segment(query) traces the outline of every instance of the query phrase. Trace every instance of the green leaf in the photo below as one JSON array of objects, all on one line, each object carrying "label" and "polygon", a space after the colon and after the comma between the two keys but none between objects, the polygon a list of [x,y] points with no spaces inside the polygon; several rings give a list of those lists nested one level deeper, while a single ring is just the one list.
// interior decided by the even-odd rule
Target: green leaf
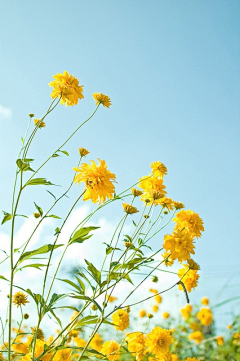
[{"label": "green leaf", "polygon": [[99,317],[95,315],[96,316],[89,316],[91,315],[84,317],[78,322],[74,328],[75,329],[79,327],[86,326],[84,325],[91,324],[96,324],[99,319]]},{"label": "green leaf", "polygon": [[60,307],[55,307],[52,309],[65,309],[63,308],[71,309],[77,312],[79,312],[79,311],[76,307],[72,306],[58,306]]},{"label": "green leaf", "polygon": [[55,153],[51,156],[54,157],[59,157],[59,155]]},{"label": "green leaf", "polygon": [[135,227],[137,227],[137,223],[136,225],[135,221],[132,220],[133,223]]},{"label": "green leaf", "polygon": [[44,254],[56,249],[64,245],[62,244],[58,245],[54,245],[48,244],[49,245],[45,245],[37,249],[32,251],[26,252],[19,258],[19,264],[25,260],[26,260],[32,257],[33,256],[40,254]]},{"label": "green leaf", "polygon": [[133,285],[134,285],[128,273],[124,278],[125,279]]},{"label": "green leaf", "polygon": [[4,276],[0,275],[0,279],[2,279],[9,282],[9,280],[7,280]]},{"label": "green leaf", "polygon": [[54,313],[53,309],[50,309],[50,312],[57,321],[61,328],[62,328],[62,324],[60,318]]},{"label": "green leaf", "polygon": [[54,194],[47,190],[47,191],[56,201],[56,196]]},{"label": "green leaf", "polygon": [[16,164],[17,162],[17,165],[20,170],[20,171],[24,172],[22,171],[33,171],[33,168],[32,170],[28,162],[26,162],[26,163],[21,160],[22,159],[17,159]]},{"label": "green leaf", "polygon": [[68,296],[66,295],[68,294],[58,294],[54,293],[51,298],[48,306],[49,308],[53,306],[56,302]]},{"label": "green leaf", "polygon": [[81,295],[83,293],[81,289],[80,290],[79,286],[74,283],[74,282],[67,279],[59,279],[62,281],[69,284],[76,289],[77,289],[77,290]]},{"label": "green leaf", "polygon": [[12,219],[12,215],[4,211],[3,212],[4,216],[1,224],[3,224],[8,221]]},{"label": "green leaf", "polygon": [[44,267],[48,266],[46,264],[42,264],[36,263],[37,264],[32,264],[26,265],[22,267],[16,269],[15,273],[18,271],[23,269],[24,268],[31,267],[36,268],[40,270],[42,269],[39,267]]},{"label": "green leaf", "polygon": [[43,307],[45,304],[45,302],[42,296],[43,295],[33,293],[30,289],[26,289],[25,292],[29,294],[34,300],[37,305],[40,303]]},{"label": "green leaf", "polygon": [[132,238],[128,235],[123,235],[131,242],[132,242]]},{"label": "green leaf", "polygon": [[69,153],[67,151],[63,150],[58,150],[61,152],[68,156],[69,156]]},{"label": "green leaf", "polygon": [[21,217],[28,218],[28,216],[19,214],[15,214],[15,216],[20,216]]},{"label": "green leaf", "polygon": [[94,265],[85,259],[85,261],[88,266],[87,268],[93,277],[95,281],[99,284],[101,284],[101,272],[99,270],[98,271]]},{"label": "green leaf", "polygon": [[41,207],[39,207],[34,201],[34,204],[40,215],[42,218],[43,212],[43,211]]},{"label": "green leaf", "polygon": [[28,185],[55,185],[53,184],[45,179],[46,178],[34,178],[30,180],[26,183],[26,187]]},{"label": "green leaf", "polygon": [[95,227],[91,226],[89,227],[85,227],[81,228],[77,231],[75,233],[71,239],[70,238],[69,244],[76,243],[81,243],[90,238],[91,236],[92,238],[92,233],[90,236],[89,233],[90,231],[95,230],[101,227]]},{"label": "green leaf", "polygon": [[59,219],[61,219],[61,217],[54,215],[50,215],[46,216],[46,218],[49,217]]},{"label": "green leaf", "polygon": [[108,255],[112,252],[113,248],[114,247],[107,247],[106,250],[106,255]]},{"label": "green leaf", "polygon": [[34,161],[34,159],[26,158],[22,159],[22,161],[26,163],[30,163]]}]

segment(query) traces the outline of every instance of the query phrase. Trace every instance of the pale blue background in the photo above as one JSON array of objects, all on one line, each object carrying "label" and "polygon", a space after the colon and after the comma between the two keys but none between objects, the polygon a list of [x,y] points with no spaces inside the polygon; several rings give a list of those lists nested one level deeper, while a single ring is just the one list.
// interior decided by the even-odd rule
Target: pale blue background
[{"label": "pale blue background", "polygon": [[[74,108],[58,107],[53,115],[47,119],[47,127],[40,132],[30,155],[34,159],[37,149],[41,151],[42,157],[37,164],[58,147],[68,134],[95,109],[92,92],[103,92],[111,97],[112,105],[110,109],[100,109],[92,121],[64,148],[70,152],[71,158],[54,159],[41,175],[46,176],[54,183],[67,185],[72,177],[72,167],[76,165],[78,157],[77,147],[82,146],[92,151],[90,159],[105,159],[110,170],[117,174],[117,191],[122,190],[150,171],[149,165],[153,161],[160,160],[168,167],[168,175],[165,181],[169,196],[185,203],[187,209],[193,209],[204,219],[205,233],[197,245],[196,259],[201,265],[201,281],[197,290],[192,296],[193,302],[208,294],[214,303],[240,294],[239,198],[239,115],[240,1],[206,0],[191,1],[151,0],[27,1],[0,1],[0,104],[11,109],[13,115],[0,118],[1,138],[1,185],[0,190],[1,210],[10,211],[10,190],[13,182],[14,164],[20,144],[20,135],[24,134],[28,119],[28,114],[33,112],[38,117],[42,117],[50,101],[48,84],[54,74],[66,70],[75,75],[84,86],[84,99]],[[20,207],[19,213],[29,212],[30,198],[26,198]],[[236,305],[230,304],[225,313],[234,312]],[[110,211],[104,214],[111,220],[117,220]],[[42,196],[36,194],[35,199],[43,205]],[[216,296],[226,281],[224,293]],[[219,316],[227,322],[226,315],[221,312]],[[1,230],[8,232],[7,223]]]}]

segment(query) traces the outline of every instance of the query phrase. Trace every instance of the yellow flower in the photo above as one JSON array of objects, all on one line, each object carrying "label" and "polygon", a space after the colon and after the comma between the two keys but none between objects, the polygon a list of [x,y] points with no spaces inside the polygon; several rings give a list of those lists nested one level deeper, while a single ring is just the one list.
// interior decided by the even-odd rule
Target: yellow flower
[{"label": "yellow flower", "polygon": [[143,318],[144,317],[146,316],[146,312],[143,308],[143,310],[140,310],[139,313],[139,317]]},{"label": "yellow flower", "polygon": [[153,312],[156,312],[154,313],[158,312],[159,307],[157,306],[159,305],[153,305],[152,308]]},{"label": "yellow flower", "polygon": [[209,299],[207,297],[203,297],[201,301],[202,304],[204,305],[208,305],[209,303]]},{"label": "yellow flower", "polygon": [[162,301],[162,297],[160,295],[156,295],[154,298],[154,299],[159,305]]},{"label": "yellow flower", "polygon": [[172,235],[168,234],[164,236],[164,242],[163,246],[166,250],[167,251],[171,252],[171,257],[173,260],[178,259],[179,263],[180,262],[184,261],[190,258],[192,256],[189,254],[195,254],[194,250],[195,246],[194,246],[192,238],[189,233],[184,232],[179,229],[177,229]]},{"label": "yellow flower", "polygon": [[212,313],[210,309],[208,308],[203,308],[197,313],[197,317],[200,321],[202,325],[207,326],[211,324],[213,320]]},{"label": "yellow flower", "polygon": [[173,201],[173,205],[176,210],[178,210],[184,208],[184,204],[181,202],[179,202]]},{"label": "yellow flower", "polygon": [[54,361],[70,361],[72,360],[71,353],[72,353],[71,349],[62,349],[57,351],[55,356],[54,357]]},{"label": "yellow flower", "polygon": [[96,333],[93,338],[91,342],[90,343],[90,347],[98,351],[99,352],[100,352],[102,347],[103,341],[103,340],[99,334],[97,333]]},{"label": "yellow flower", "polygon": [[131,354],[135,357],[137,361],[141,361],[143,359],[146,352],[145,349],[146,348],[145,343],[145,337],[143,333],[139,332],[134,332],[127,335],[126,340],[128,343],[128,349]]},{"label": "yellow flower", "polygon": [[218,345],[221,346],[224,342],[224,338],[221,336],[217,336],[216,340]]},{"label": "yellow flower", "polygon": [[146,346],[148,347],[148,351],[155,355],[160,355],[158,354],[166,353],[168,350],[172,340],[171,335],[169,330],[165,330],[158,326],[151,331],[151,333],[147,334]]},{"label": "yellow flower", "polygon": [[122,331],[129,327],[129,315],[124,309],[120,309],[113,313],[112,318],[113,322],[115,326],[114,326],[116,330],[118,330]]},{"label": "yellow flower", "polygon": [[167,175],[167,169],[165,165],[159,161],[151,163],[152,172],[155,176],[161,178],[159,179],[163,179],[163,176],[166,175]]},{"label": "yellow flower", "polygon": [[90,152],[86,149],[82,147],[80,148],[79,149],[79,153],[81,157],[83,157],[89,154]]},{"label": "yellow flower", "polygon": [[196,331],[192,333],[188,336],[189,340],[194,340],[196,344],[199,344],[204,338],[204,336],[202,332],[200,331]]},{"label": "yellow flower", "polygon": [[[34,337],[36,332],[36,339],[38,339],[44,341],[44,334],[41,328],[31,327],[32,333]],[[37,328],[37,333],[36,331]]]},{"label": "yellow flower", "polygon": [[188,230],[192,237],[201,237],[201,231],[204,231],[203,222],[201,218],[200,218],[198,214],[191,210],[187,211],[183,210],[179,212],[178,212],[176,216],[176,217],[172,220],[176,222],[175,230],[184,228]]},{"label": "yellow flower", "polygon": [[51,94],[51,98],[61,97],[61,104],[65,104],[67,106],[71,106],[76,105],[78,104],[78,100],[84,98],[83,93],[82,95],[83,90],[83,86],[79,86],[79,80],[72,75],[71,75],[66,71],[64,71],[62,75],[59,73],[52,77],[56,80],[49,83],[49,86],[54,88]]},{"label": "yellow flower", "polygon": [[168,352],[157,356],[155,359],[157,360],[155,361],[169,361],[178,360],[178,356],[177,359],[173,357],[175,356],[169,351]]},{"label": "yellow flower", "polygon": [[103,354],[107,357],[109,361],[115,361],[119,359],[120,357],[120,346],[116,341],[112,340],[104,343],[102,347],[101,352]]},{"label": "yellow flower", "polygon": [[[190,291],[197,286],[197,284],[199,277],[196,270],[189,270],[186,274],[186,272],[189,268],[188,269],[188,265],[184,264],[184,268],[180,269],[178,273],[178,275],[181,279],[181,280],[184,284],[188,292],[192,292]],[[180,285],[179,284],[179,289],[182,290],[182,286]],[[186,275],[183,277],[184,273]]]},{"label": "yellow flower", "polygon": [[107,169],[106,161],[98,159],[99,161],[99,166],[93,161],[91,161],[91,165],[86,164],[88,163],[83,163],[80,168],[72,168],[79,173],[75,176],[74,181],[76,183],[85,182],[86,190],[83,197],[84,202],[91,199],[93,203],[97,202],[100,204],[105,202],[106,198],[112,199],[114,194],[115,188],[112,182],[115,181],[116,176]]},{"label": "yellow flower", "polygon": [[192,357],[188,357],[185,361],[199,361],[201,360],[194,358],[196,357],[190,358]]},{"label": "yellow flower", "polygon": [[171,316],[170,315],[168,312],[164,312],[163,314],[163,318],[166,319],[167,319]]},{"label": "yellow flower", "polygon": [[232,325],[227,325],[227,328],[230,329],[232,328]]},{"label": "yellow flower", "polygon": [[167,208],[168,210],[169,211],[173,209],[173,200],[170,198],[164,197],[159,200],[159,204],[162,205],[163,208]]},{"label": "yellow flower", "polygon": [[143,192],[135,188],[131,188],[131,191],[134,197],[137,197],[142,195],[143,193]]},{"label": "yellow flower", "polygon": [[187,262],[190,269],[195,270],[200,270],[200,266],[192,259],[188,259]]},{"label": "yellow flower", "polygon": [[85,347],[86,343],[87,342],[83,339],[77,336],[77,337],[74,338],[74,341],[78,347]]},{"label": "yellow flower", "polygon": [[96,102],[96,105],[101,104],[105,107],[109,108],[111,104],[111,101],[108,95],[105,95],[101,93],[93,93],[93,97]]},{"label": "yellow flower", "polygon": [[107,301],[111,303],[112,302],[114,302],[117,298],[111,295],[107,295]]},{"label": "yellow flower", "polygon": [[157,294],[159,292],[155,289],[149,289],[149,293],[150,292]]},{"label": "yellow flower", "polygon": [[34,122],[36,126],[40,123],[39,128],[45,127],[46,125],[44,121],[41,121],[41,119],[34,119]]},{"label": "yellow flower", "polygon": [[179,359],[177,355],[176,354],[172,354],[172,361],[179,361]]},{"label": "yellow flower", "polygon": [[139,212],[136,207],[133,206],[126,203],[122,203],[122,205],[124,209],[124,211],[128,214],[133,214]]},{"label": "yellow flower", "polygon": [[167,251],[163,253],[162,256],[164,260],[163,263],[164,261],[164,265],[168,267],[168,266],[172,266],[173,262],[174,262],[172,258],[171,257],[171,252],[169,251]]},{"label": "yellow flower", "polygon": [[144,201],[148,200],[150,201],[146,204],[148,205],[152,204],[153,202],[156,206],[161,198],[157,199],[154,199],[155,195],[154,191],[158,191],[160,196],[161,194],[163,197],[165,193],[166,194],[165,188],[166,188],[163,184],[163,180],[151,175],[147,176],[143,176],[139,181],[139,187],[143,189],[144,191],[143,196],[142,194],[141,200]]},{"label": "yellow flower", "polygon": [[18,307],[21,305],[27,305],[25,304],[30,302],[28,301],[27,300],[27,295],[21,291],[20,291],[16,293],[15,293],[13,297],[13,301],[12,301],[14,305],[16,305]]},{"label": "yellow flower", "polygon": [[185,320],[188,319],[192,311],[192,306],[189,304],[188,304],[183,308],[181,309],[181,313],[183,317]]},{"label": "yellow flower", "polygon": [[40,213],[36,212],[34,212],[33,215],[36,219],[40,217]]}]

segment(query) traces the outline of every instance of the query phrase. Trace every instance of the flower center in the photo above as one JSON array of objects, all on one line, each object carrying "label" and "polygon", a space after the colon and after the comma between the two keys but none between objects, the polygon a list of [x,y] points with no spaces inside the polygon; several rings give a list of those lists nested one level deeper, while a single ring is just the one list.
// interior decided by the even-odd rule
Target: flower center
[{"label": "flower center", "polygon": [[163,346],[165,342],[164,339],[162,339],[160,338],[157,343],[158,343],[159,346]]}]

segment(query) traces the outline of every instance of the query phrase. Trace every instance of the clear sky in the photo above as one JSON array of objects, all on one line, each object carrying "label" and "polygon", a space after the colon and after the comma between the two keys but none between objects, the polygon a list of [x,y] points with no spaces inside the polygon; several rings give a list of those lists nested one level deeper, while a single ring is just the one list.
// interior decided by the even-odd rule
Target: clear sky
[{"label": "clear sky", "polygon": [[[165,180],[169,197],[185,203],[186,207],[199,213],[205,223],[205,233],[197,245],[196,259],[201,265],[201,281],[193,299],[206,295],[212,297],[213,303],[240,294],[240,288],[239,185],[240,133],[239,113],[240,79],[240,2],[236,0],[199,0],[193,1],[151,0],[25,1],[8,1],[0,0],[0,92],[1,166],[0,209],[9,211],[16,157],[20,146],[20,136],[24,134],[30,112],[41,118],[50,103],[50,89],[47,85],[55,74],[65,70],[77,77],[84,86],[84,99],[74,108],[59,106],[48,120],[47,127],[40,132],[30,155],[34,159],[37,151],[41,153],[38,163],[58,147],[63,141],[95,108],[92,92],[102,92],[111,96],[112,106],[108,109],[101,108],[88,125],[65,147],[72,158],[55,159],[41,175],[46,176],[54,183],[67,185],[72,176],[72,167],[77,165],[78,147],[83,146],[91,151],[91,159],[105,159],[109,169],[117,175],[117,191],[124,189],[150,171],[149,165],[153,161],[161,160],[168,167],[168,175]],[[20,212],[27,214],[30,204],[27,198],[20,208]],[[114,222],[116,217],[110,211],[104,215]],[[226,282],[225,290],[218,298],[217,293]],[[7,232],[9,226],[5,225],[0,232]],[[41,196],[36,194],[36,201],[41,201]]]}]

